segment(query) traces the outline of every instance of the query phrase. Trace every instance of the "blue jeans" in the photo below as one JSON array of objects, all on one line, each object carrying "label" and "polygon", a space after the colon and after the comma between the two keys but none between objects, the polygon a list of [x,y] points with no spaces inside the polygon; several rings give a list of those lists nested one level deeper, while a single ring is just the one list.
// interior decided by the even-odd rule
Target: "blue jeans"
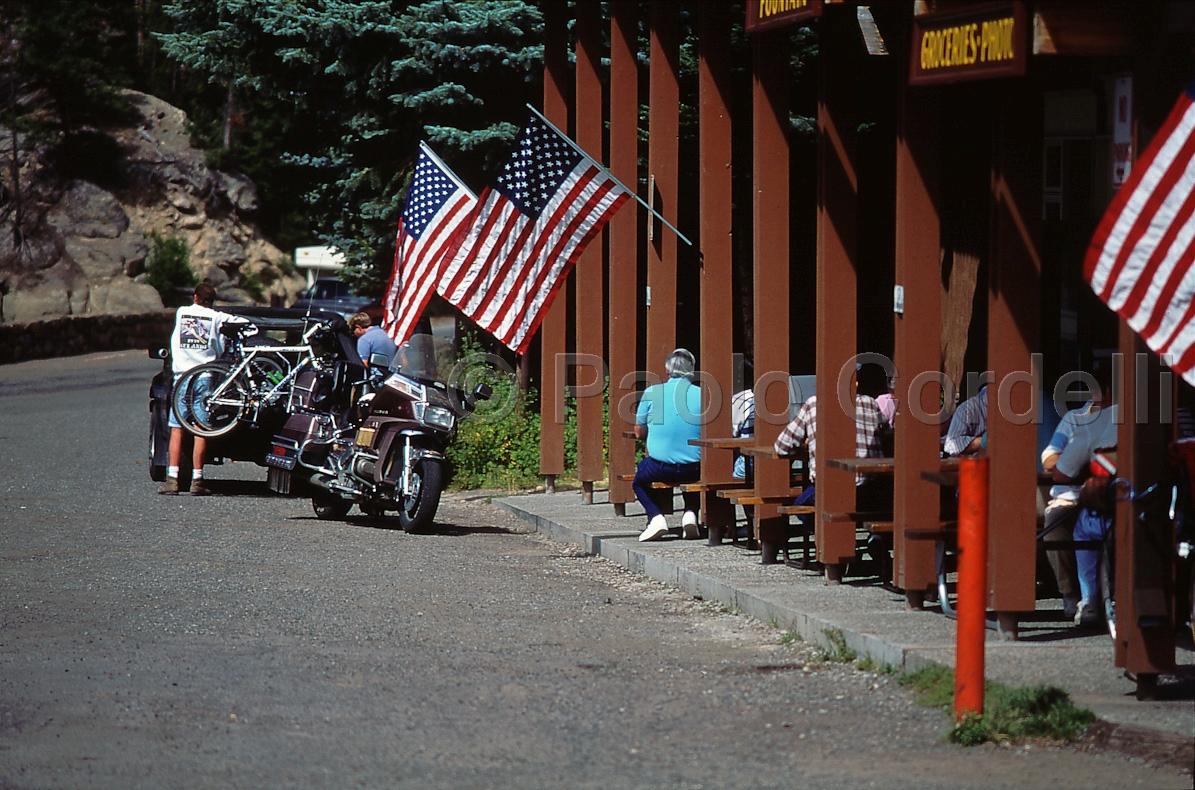
[{"label": "blue jeans", "polygon": [[[815,503],[815,486],[813,482],[809,482],[802,490],[800,494],[793,501],[793,506],[812,505]],[[802,515],[796,517],[798,523],[803,527],[807,528],[812,527],[814,520],[813,515]]]},{"label": "blue jeans", "polygon": [[[1099,596],[1100,589],[1098,573],[1098,565],[1102,550],[1077,549],[1075,553],[1081,599],[1094,604]],[[1102,540],[1111,525],[1112,520],[1086,508],[1081,508],[1073,530],[1073,536],[1076,541]]]},{"label": "blue jeans", "polygon": [[[647,456],[639,462],[632,487],[638,500],[644,508],[649,520],[662,513],[661,508],[655,497],[662,492],[671,497],[671,492],[658,491],[650,487],[651,483],[656,482],[675,484],[697,482],[700,478],[700,462],[678,464],[662,462]],[[683,492],[684,508],[695,512],[699,509],[700,492]]]}]

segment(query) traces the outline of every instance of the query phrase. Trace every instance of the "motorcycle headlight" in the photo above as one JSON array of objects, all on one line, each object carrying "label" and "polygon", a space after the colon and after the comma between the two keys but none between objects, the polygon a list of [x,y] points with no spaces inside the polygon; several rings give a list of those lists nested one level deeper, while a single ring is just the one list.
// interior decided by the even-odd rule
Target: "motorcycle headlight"
[{"label": "motorcycle headlight", "polygon": [[415,403],[414,408],[414,414],[417,419],[429,425],[441,428],[445,430],[451,430],[454,424],[455,416],[450,409],[423,403]]}]

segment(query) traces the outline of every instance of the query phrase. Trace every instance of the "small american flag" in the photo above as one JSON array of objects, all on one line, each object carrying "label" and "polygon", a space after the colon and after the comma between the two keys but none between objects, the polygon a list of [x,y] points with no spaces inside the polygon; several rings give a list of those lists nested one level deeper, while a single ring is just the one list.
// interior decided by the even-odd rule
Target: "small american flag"
[{"label": "small american flag", "polygon": [[447,264],[442,276],[440,293],[476,323],[518,354],[523,353],[572,267],[587,244],[631,195],[607,173],[535,114],[519,136],[493,187],[487,187],[480,199],[480,208],[466,240]]},{"label": "small american flag", "polygon": [[400,344],[407,340],[439,281],[444,262],[454,254],[465,237],[477,198],[425,144],[420,143],[420,151],[398,228],[394,267],[386,290],[382,327],[393,340]]},{"label": "small american flag", "polygon": [[1195,219],[1195,82],[1182,93],[1171,113],[1116,194],[1095,233],[1086,257],[1084,273],[1094,292],[1187,381],[1195,385],[1195,293]]}]

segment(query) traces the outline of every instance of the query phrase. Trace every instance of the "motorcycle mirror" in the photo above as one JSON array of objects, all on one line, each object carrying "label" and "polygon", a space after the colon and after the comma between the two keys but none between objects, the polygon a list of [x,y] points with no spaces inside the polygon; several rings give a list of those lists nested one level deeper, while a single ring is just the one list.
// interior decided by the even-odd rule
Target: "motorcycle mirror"
[{"label": "motorcycle mirror", "polygon": [[378,352],[374,352],[369,355],[368,364],[373,368],[385,369],[389,368],[390,358],[386,355]]},{"label": "motorcycle mirror", "polygon": [[491,385],[480,383],[472,390],[472,400],[487,400],[491,398],[493,393]]}]

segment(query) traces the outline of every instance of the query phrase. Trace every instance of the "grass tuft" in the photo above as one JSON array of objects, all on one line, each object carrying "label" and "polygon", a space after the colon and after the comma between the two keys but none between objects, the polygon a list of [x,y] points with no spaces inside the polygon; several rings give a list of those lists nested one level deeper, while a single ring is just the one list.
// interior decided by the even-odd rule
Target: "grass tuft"
[{"label": "grass tuft", "polygon": [[827,629],[822,632],[831,646],[819,648],[817,659],[822,661],[834,663],[851,663],[858,657],[856,651],[846,645],[845,637],[842,631],[838,629]]},{"label": "grass tuft", "polygon": [[[985,685],[985,709],[982,715],[968,714],[949,731],[947,740],[967,746],[978,745],[986,742],[1003,743],[1035,737],[1064,741],[1079,739],[1096,718],[1091,711],[1076,707],[1071,701],[1068,693],[1054,686],[1011,687],[988,681]],[[946,667],[932,666],[903,675],[900,681],[903,686],[911,687],[917,692],[919,704],[929,707],[939,707],[949,710],[953,704],[954,672]]]}]

